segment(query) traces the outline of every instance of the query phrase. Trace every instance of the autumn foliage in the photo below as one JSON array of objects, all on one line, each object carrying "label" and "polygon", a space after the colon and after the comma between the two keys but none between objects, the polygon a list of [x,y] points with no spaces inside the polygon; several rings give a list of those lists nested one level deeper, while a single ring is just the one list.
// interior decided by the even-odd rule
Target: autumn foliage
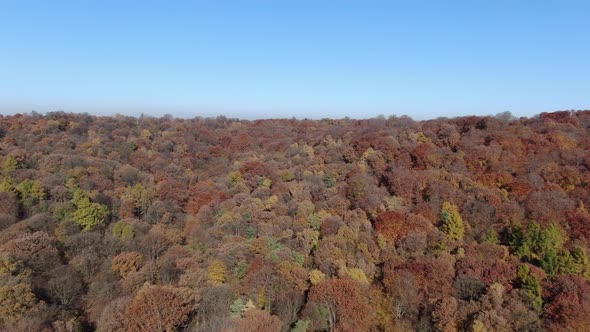
[{"label": "autumn foliage", "polygon": [[223,117],[186,119],[121,116],[104,117],[64,113],[0,115],[0,331],[296,331],[586,331],[590,315],[590,111],[561,111],[518,120],[508,113],[482,117],[474,116],[415,121],[405,115],[360,120],[350,119],[298,120],[294,119],[242,120]]}]

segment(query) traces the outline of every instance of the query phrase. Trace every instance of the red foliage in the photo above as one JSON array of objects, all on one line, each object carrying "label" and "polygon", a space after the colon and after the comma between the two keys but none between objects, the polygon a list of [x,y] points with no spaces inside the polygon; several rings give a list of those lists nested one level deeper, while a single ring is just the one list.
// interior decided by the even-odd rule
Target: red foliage
[{"label": "red foliage", "polygon": [[567,220],[569,225],[569,230],[571,234],[575,237],[579,238],[583,238],[590,241],[590,215],[588,212],[577,210],[573,211],[569,211],[566,215]]},{"label": "red foliage", "polygon": [[559,276],[551,286],[549,290],[550,295],[544,310],[546,315],[550,318],[548,321],[550,330],[557,331],[581,331],[586,330],[590,323],[590,284],[585,280],[577,276]]},{"label": "red foliage", "polygon": [[187,289],[176,288],[169,286],[153,286],[147,285],[140,289],[127,310],[126,331],[176,331],[176,328],[187,320],[189,314],[192,310],[193,293]]},{"label": "red foliage", "polygon": [[283,323],[277,316],[271,315],[265,311],[258,309],[250,309],[245,312],[244,318],[239,321],[235,330],[241,332],[271,332],[280,331],[283,325]]},{"label": "red foliage", "polygon": [[329,326],[337,331],[369,331],[372,324],[372,318],[371,311],[366,294],[356,282],[348,279],[329,279],[321,282],[311,288],[308,300],[308,305],[317,305],[322,307],[328,311],[328,316]]},{"label": "red foliage", "polygon": [[202,206],[207,205],[214,201],[220,201],[224,200],[228,198],[227,194],[221,191],[217,190],[215,184],[211,181],[200,181],[190,188],[189,193],[189,200],[186,206],[185,211],[188,213],[195,215],[198,213]]}]

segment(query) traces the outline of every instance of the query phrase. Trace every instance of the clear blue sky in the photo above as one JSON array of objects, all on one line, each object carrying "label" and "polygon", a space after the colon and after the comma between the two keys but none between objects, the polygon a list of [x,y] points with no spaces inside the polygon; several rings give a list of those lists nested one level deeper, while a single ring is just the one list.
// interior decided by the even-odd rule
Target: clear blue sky
[{"label": "clear blue sky", "polygon": [[97,114],[170,114],[181,117],[224,115],[243,118],[278,117],[370,117],[380,114],[406,114],[416,119],[473,114],[494,114],[505,111],[526,116],[559,109],[590,108],[590,1],[554,1],[369,1],[156,1],[106,0],[52,1],[0,0],[0,113],[5,114],[35,110],[42,112],[59,110]]}]

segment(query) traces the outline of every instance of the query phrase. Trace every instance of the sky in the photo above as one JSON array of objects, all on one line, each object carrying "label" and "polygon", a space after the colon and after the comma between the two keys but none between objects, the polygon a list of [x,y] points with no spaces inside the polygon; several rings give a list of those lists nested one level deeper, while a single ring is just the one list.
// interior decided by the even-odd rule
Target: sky
[{"label": "sky", "polygon": [[102,115],[120,114],[185,117],[225,115],[244,119],[285,117],[308,118],[367,118],[379,115],[407,115],[417,120],[468,115],[486,115],[509,111],[518,116],[531,116],[543,112],[567,109],[590,109],[590,1],[555,1],[477,1],[345,1],[255,1],[161,1],[103,0],[53,1],[0,0],[0,114],[61,111]]}]

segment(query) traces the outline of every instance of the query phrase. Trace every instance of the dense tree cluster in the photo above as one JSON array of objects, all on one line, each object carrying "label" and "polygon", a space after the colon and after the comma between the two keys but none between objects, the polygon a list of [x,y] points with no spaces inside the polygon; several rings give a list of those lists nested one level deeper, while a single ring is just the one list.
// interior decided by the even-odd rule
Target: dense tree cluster
[{"label": "dense tree cluster", "polygon": [[67,113],[0,115],[0,329],[14,331],[298,331],[529,331],[533,330],[582,331],[590,324],[590,262],[588,256],[590,223],[590,111],[565,111],[518,119],[506,114],[484,117],[447,118],[418,122],[404,116],[363,120],[288,120],[186,119],[114,116],[102,117]]}]

